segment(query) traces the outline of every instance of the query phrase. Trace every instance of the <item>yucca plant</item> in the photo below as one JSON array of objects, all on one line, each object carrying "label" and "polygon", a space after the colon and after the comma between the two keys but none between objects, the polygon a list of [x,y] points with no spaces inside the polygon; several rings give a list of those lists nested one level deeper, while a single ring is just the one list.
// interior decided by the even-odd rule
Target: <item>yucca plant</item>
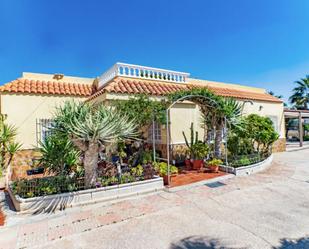
[{"label": "yucca plant", "polygon": [[221,145],[223,137],[223,132],[226,121],[227,128],[232,128],[230,127],[236,126],[240,124],[241,110],[241,104],[236,101],[235,99],[229,98],[222,98],[219,102],[218,107],[213,109],[212,112],[215,122],[216,132],[215,130],[214,152],[215,157],[220,158],[221,156]]},{"label": "yucca plant", "polygon": [[71,141],[83,152],[84,156],[83,163],[85,171],[85,186],[88,188],[95,184],[97,177],[98,153],[103,150],[108,143],[114,143],[125,138],[131,138],[136,136],[136,129],[135,120],[129,118],[125,115],[121,114],[114,109],[102,105],[94,106],[88,103],[65,102],[63,106],[56,109],[54,120],[54,129],[68,135]]},{"label": "yucca plant", "polygon": [[0,151],[1,149],[0,156],[0,177],[4,176],[3,175],[3,172],[9,167],[10,167],[11,162],[16,152],[21,148],[21,144],[15,142],[15,140],[17,133],[17,128],[12,125],[10,125],[6,124],[5,119],[3,115],[1,115],[0,118]]}]

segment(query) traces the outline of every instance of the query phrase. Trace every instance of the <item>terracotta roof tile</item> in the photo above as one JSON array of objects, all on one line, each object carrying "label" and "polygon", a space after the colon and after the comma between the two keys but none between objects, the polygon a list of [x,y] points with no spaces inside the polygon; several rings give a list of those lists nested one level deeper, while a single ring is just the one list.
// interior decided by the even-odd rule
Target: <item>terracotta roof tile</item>
[{"label": "terracotta roof tile", "polygon": [[[93,94],[88,100],[93,99],[102,94],[106,92],[109,93],[132,94],[149,94],[157,96],[161,96],[165,95],[181,90],[187,90],[193,87],[204,87],[199,84],[192,84],[194,83],[184,84],[176,83],[158,82],[141,80],[137,80],[118,78],[116,78]],[[240,90],[233,88],[226,88],[209,86],[205,85],[205,87],[217,94],[224,97],[232,97],[237,99],[252,100],[258,100],[262,101],[282,103],[283,101],[267,93],[257,92],[245,90]]]},{"label": "terracotta roof tile", "polygon": [[[176,91],[189,89],[193,87],[204,87],[199,84],[195,84],[191,83],[187,84],[173,83],[161,82],[142,80],[128,79],[119,77],[114,79],[102,88],[95,92],[93,86],[88,84],[81,84],[64,82],[52,81],[31,80],[20,78],[12,81],[0,87],[0,92],[16,93],[60,95],[69,95],[91,97],[87,100],[91,100],[105,92],[109,93],[132,94],[148,94],[158,96],[166,95]],[[205,85],[208,89],[221,96],[241,99],[256,100],[282,103],[283,101],[267,93],[255,92],[254,91],[240,90],[233,88],[226,88],[209,86]]]},{"label": "terracotta roof tile", "polygon": [[26,93],[56,95],[67,95],[84,96],[86,97],[92,95],[92,86],[88,84],[67,83],[63,82],[53,81],[30,80],[21,78],[19,78],[8,83],[0,87],[0,92],[17,93]]}]

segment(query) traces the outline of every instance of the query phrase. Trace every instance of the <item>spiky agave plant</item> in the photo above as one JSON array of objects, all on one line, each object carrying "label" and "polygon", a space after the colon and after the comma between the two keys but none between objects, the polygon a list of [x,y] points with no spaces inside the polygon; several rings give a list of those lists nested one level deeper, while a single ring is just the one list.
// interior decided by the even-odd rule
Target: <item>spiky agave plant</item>
[{"label": "spiky agave plant", "polygon": [[71,140],[84,154],[83,164],[85,171],[85,186],[88,188],[94,185],[97,177],[98,153],[105,147],[107,143],[113,143],[120,139],[128,138],[132,138],[136,136],[136,128],[135,121],[109,107],[103,106],[105,105],[94,106],[88,103],[78,103],[70,101],[72,102],[66,102],[63,106],[56,109],[55,118],[55,129],[68,135]]}]

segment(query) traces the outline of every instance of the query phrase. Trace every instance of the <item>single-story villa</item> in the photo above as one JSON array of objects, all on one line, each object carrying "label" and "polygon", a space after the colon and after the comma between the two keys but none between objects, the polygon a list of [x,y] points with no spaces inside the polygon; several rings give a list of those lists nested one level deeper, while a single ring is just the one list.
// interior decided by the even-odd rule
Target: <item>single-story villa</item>
[{"label": "single-story villa", "polygon": [[[66,100],[87,101],[93,103],[102,103],[106,104],[114,100],[125,100],[136,94],[146,94],[155,99],[162,99],[167,94],[180,90],[189,89],[193,86],[207,88],[221,96],[234,98],[241,103],[243,108],[242,112],[244,116],[253,113],[269,117],[273,122],[274,126],[280,137],[273,147],[273,151],[284,151],[286,142],[285,131],[284,109],[282,100],[268,94],[265,89],[191,78],[189,73],[180,72],[143,66],[121,63],[117,63],[98,78],[85,78],[68,76],[61,74],[51,74],[23,73],[22,77],[0,86],[0,113],[7,116],[7,121],[18,128],[17,140],[23,144],[22,149],[15,158],[12,166],[13,170],[13,178],[24,177],[27,169],[34,164],[33,160],[36,156],[35,149],[48,133],[48,129],[55,107],[63,104]],[[173,150],[181,150],[184,144],[184,139],[181,131],[189,132],[190,123],[194,123],[195,129],[202,132],[199,107],[190,101],[186,101],[181,103],[177,103],[170,111],[170,134]],[[166,146],[166,126],[155,124],[155,138],[158,148]],[[151,129],[149,133],[149,140],[153,138]]]}]

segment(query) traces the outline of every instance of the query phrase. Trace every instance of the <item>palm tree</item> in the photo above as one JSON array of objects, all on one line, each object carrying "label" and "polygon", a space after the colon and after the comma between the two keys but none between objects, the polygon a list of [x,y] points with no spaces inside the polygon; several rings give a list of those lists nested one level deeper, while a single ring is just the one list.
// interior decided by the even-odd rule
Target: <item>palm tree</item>
[{"label": "palm tree", "polygon": [[54,121],[54,129],[68,135],[71,140],[84,154],[83,164],[85,171],[85,186],[88,188],[95,184],[97,177],[98,153],[103,150],[108,143],[113,143],[120,139],[136,136],[136,126],[134,120],[130,119],[126,116],[112,109],[102,105],[96,106],[95,107],[88,103],[65,102],[63,106],[56,109]]},{"label": "palm tree", "polygon": [[306,78],[304,78],[300,80],[295,82],[297,85],[293,90],[293,94],[289,99],[292,104],[294,104],[297,109],[308,109],[309,101],[309,75],[307,75]]},{"label": "palm tree", "polygon": [[214,126],[216,130],[215,132],[214,151],[214,156],[218,158],[222,157],[221,156],[221,145],[223,137],[223,133],[225,125],[225,121],[226,122],[227,128],[231,128],[240,124],[240,120],[242,107],[241,104],[234,99],[230,98],[224,98],[220,100],[217,107],[213,109],[212,114],[214,118],[215,125]]}]

